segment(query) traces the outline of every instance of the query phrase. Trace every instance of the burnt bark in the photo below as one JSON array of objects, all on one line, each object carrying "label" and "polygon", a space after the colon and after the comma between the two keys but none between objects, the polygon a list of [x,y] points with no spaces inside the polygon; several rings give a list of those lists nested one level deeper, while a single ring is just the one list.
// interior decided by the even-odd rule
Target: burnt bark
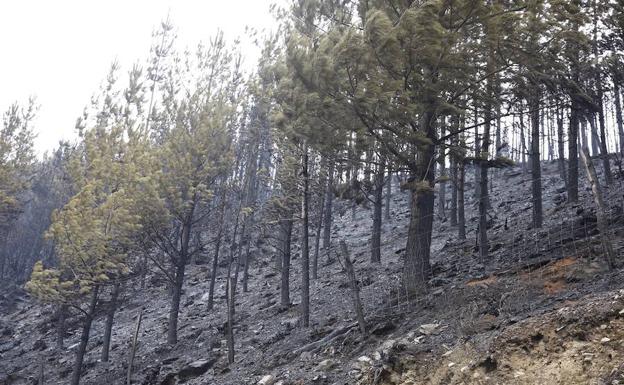
[{"label": "burnt bark", "polygon": [[333,190],[334,176],[335,164],[335,160],[330,161],[327,183],[325,201],[324,223],[323,236],[323,247],[327,260],[331,260],[330,259],[331,231],[333,210],[333,196],[334,198]]},{"label": "burnt bark", "polygon": [[114,321],[114,315],[116,311],[118,303],[118,298],[120,293],[121,287],[120,283],[116,283],[113,287],[109,304],[106,315],[106,319],[104,332],[102,349],[101,356],[101,362],[108,362],[109,358],[110,346],[112,333],[112,329]]},{"label": "burnt bark", "polygon": [[94,318],[98,300],[99,286],[95,286],[91,294],[91,298],[88,309],[85,312],[85,316],[84,318],[80,341],[76,352],[72,375],[70,383],[72,385],[79,385],[83,366],[84,357],[89,340],[90,329]]},{"label": "burnt bark", "polygon": [[[542,198],[541,169],[539,140],[540,136],[540,94],[538,89],[535,89],[530,101],[531,127],[531,159],[532,201],[533,205],[532,214],[532,222],[533,228],[541,228],[543,221]],[[538,87],[538,85],[534,85],[534,87]]]},{"label": "burnt bark", "polygon": [[381,263],[381,232],[382,220],[383,198],[383,191],[385,175],[385,162],[382,161],[375,177],[374,184],[374,189],[373,216],[371,238],[371,263]]},{"label": "burnt bark", "polygon": [[310,266],[309,255],[309,178],[308,149],[305,147],[303,158],[303,171],[302,169],[303,185],[302,214],[302,249],[301,260],[302,268],[301,272],[302,276],[301,291],[301,327],[309,327],[309,286],[310,274],[309,270]]}]

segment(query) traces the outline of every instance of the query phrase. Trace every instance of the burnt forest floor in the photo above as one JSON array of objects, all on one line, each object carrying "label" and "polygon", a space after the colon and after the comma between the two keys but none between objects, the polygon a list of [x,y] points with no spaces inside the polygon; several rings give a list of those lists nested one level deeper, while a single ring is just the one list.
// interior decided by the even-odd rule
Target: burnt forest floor
[{"label": "burnt forest floor", "polygon": [[[565,190],[554,163],[543,162],[544,227],[531,230],[531,175],[518,167],[492,171],[493,188],[490,194],[490,257],[480,262],[475,244],[477,218],[472,175],[466,185],[467,241],[458,241],[457,231],[446,219],[436,218],[432,243],[433,276],[426,293],[409,297],[399,290],[409,212],[406,193],[393,186],[390,220],[382,225],[382,264],[370,264],[371,209],[358,207],[353,218],[349,202],[336,201],[331,254],[335,256],[340,238],[347,242],[354,264],[370,334],[364,338],[357,330],[348,281],[335,257],[328,261],[321,252],[318,279],[311,281],[311,326],[307,329],[298,328],[299,277],[300,265],[299,249],[294,248],[291,272],[291,309],[279,308],[279,272],[275,269],[272,252],[257,256],[250,270],[249,292],[237,294],[235,326],[236,362],[228,366],[224,332],[226,314],[224,277],[217,280],[215,309],[207,311],[209,268],[206,264],[189,266],[179,318],[179,343],[172,348],[165,343],[169,299],[164,281],[153,275],[145,289],[127,287],[113,330],[110,363],[99,362],[104,316],[94,322],[81,384],[125,384],[126,362],[139,308],[144,307],[133,384],[254,384],[258,383],[315,384],[624,384],[624,263],[618,259],[616,271],[609,272],[605,267],[592,196],[584,177],[580,182],[580,203],[572,205],[565,202]],[[64,352],[55,350],[54,308],[40,305],[19,290],[4,295],[5,310],[0,315],[0,384],[36,384],[42,367],[46,384],[68,384],[79,333],[77,322],[69,329]],[[610,235],[617,256],[622,259],[624,243],[624,178],[616,173],[614,184],[604,190],[609,211]],[[325,337],[327,343],[309,346]]]}]

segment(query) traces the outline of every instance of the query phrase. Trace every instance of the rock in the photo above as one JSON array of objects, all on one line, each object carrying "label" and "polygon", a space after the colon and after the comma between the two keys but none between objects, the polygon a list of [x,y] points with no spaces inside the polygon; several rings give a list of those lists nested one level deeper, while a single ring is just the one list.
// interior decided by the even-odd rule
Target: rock
[{"label": "rock", "polygon": [[43,339],[38,339],[33,345],[33,350],[39,351],[47,349],[47,345]]},{"label": "rock", "polygon": [[392,322],[388,321],[383,323],[376,326],[371,332],[374,336],[375,335],[379,336],[387,334],[392,331],[396,329],[396,325]]},{"label": "rock", "polygon": [[275,384],[276,380],[276,378],[272,375],[264,375],[257,384],[260,385],[271,385]]},{"label": "rock", "polygon": [[610,338],[606,337],[604,337],[599,341],[604,344],[605,343],[607,343],[611,341]]},{"label": "rock", "polygon": [[186,379],[199,376],[203,374],[209,370],[217,360],[213,358],[214,359],[206,360],[204,359],[191,362],[182,368],[178,373],[179,379]]},{"label": "rock", "polygon": [[323,371],[327,371],[334,367],[336,364],[333,360],[329,359],[325,359],[318,364],[317,369]]},{"label": "rock", "polygon": [[433,323],[431,324],[424,324],[420,326],[419,331],[421,334],[428,335],[434,334],[436,332],[440,325],[438,324]]}]

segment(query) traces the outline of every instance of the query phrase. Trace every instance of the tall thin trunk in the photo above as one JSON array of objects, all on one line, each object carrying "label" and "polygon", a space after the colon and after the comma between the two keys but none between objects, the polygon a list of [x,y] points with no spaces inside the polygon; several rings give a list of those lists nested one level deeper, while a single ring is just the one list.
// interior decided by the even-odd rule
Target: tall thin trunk
[{"label": "tall thin trunk", "polygon": [[579,195],[578,190],[578,149],[579,113],[580,108],[576,99],[573,95],[570,117],[568,140],[568,151],[569,155],[568,168],[568,201],[573,203],[578,202]]},{"label": "tall thin trunk", "polygon": [[281,276],[280,295],[281,301],[280,303],[283,308],[288,308],[290,305],[290,287],[289,283],[291,256],[291,246],[293,223],[292,218],[288,218],[283,223],[283,242],[282,253]]},{"label": "tall thin trunk", "polygon": [[521,111],[519,115],[520,138],[520,143],[519,150],[521,153],[521,161],[523,170],[525,173],[527,169],[527,165],[526,154],[527,154],[526,147],[525,129],[524,120],[524,114],[522,110],[523,108],[522,103],[520,107]]},{"label": "tall thin trunk", "polygon": [[105,326],[102,349],[101,356],[101,362],[108,362],[109,358],[110,344],[111,343],[112,329],[114,321],[114,315],[116,311],[119,294],[121,289],[120,287],[120,283],[116,283],[113,287],[111,294],[110,302],[107,310]]},{"label": "tall thin trunk", "polygon": [[212,310],[214,306],[214,296],[218,267],[219,253],[221,245],[222,235],[222,231],[219,231],[218,233],[213,256],[211,275],[210,279],[209,292],[209,296],[207,306],[208,311]]},{"label": "tall thin trunk", "polygon": [[385,161],[382,160],[375,178],[374,185],[374,202],[371,241],[371,263],[381,263],[381,231],[382,219],[383,197],[383,191],[385,175]]},{"label": "tall thin trunk", "polygon": [[318,209],[318,216],[315,229],[315,239],[314,252],[312,264],[312,277],[314,280],[318,279],[318,260],[320,248],[320,239],[321,233],[324,214],[324,204],[325,196],[323,193]]},{"label": "tall thin trunk", "polygon": [[450,164],[451,172],[451,196],[450,219],[450,226],[457,226],[458,219],[457,216],[458,206],[457,208],[458,190],[457,188],[458,178],[457,162],[454,155],[453,157],[452,155]]},{"label": "tall thin trunk", "polygon": [[557,124],[558,165],[559,172],[562,179],[567,190],[568,181],[566,169],[565,157],[564,136],[564,128],[563,111],[560,111],[558,106],[556,114]]},{"label": "tall thin trunk", "polygon": [[390,221],[391,219],[391,215],[390,208],[392,192],[392,169],[391,165],[388,165],[387,178],[386,186],[385,203],[385,211],[384,216],[386,221]]},{"label": "tall thin trunk", "polygon": [[619,145],[621,156],[624,156],[624,126],[623,122],[622,109],[620,89],[620,84],[615,78],[613,81],[613,88],[615,108],[617,127],[619,139]]},{"label": "tall thin trunk", "polygon": [[466,239],[465,210],[465,199],[464,195],[465,177],[465,165],[463,161],[459,159],[458,164],[457,194],[457,201],[458,223],[458,237],[461,241]]},{"label": "tall thin trunk", "polygon": [[303,190],[302,209],[302,256],[301,260],[302,266],[301,275],[302,273],[301,298],[301,307],[302,327],[309,327],[309,302],[310,300],[309,295],[310,281],[309,270],[310,266],[309,255],[309,179],[308,156],[308,149],[304,147],[303,168],[302,172],[304,188]]},{"label": "tall thin trunk", "polygon": [[613,181],[611,169],[607,144],[606,133],[606,128],[604,112],[603,99],[603,93],[602,86],[599,86],[598,94],[599,102],[599,108],[598,118],[599,122],[600,142],[600,152],[602,159],[606,185],[611,185]]},{"label": "tall thin trunk", "polygon": [[99,286],[94,286],[90,303],[85,315],[80,342],[76,353],[74,365],[70,385],[79,385],[80,381],[84,358],[89,340],[89,336],[91,327],[95,314],[98,298]]},{"label": "tall thin trunk", "polygon": [[[445,219],[446,217],[446,181],[442,180],[439,184],[438,211],[438,217]],[[446,176],[446,154],[445,156],[446,149],[444,143],[441,143],[439,150],[439,154],[438,159],[440,171],[440,178],[444,179]],[[444,124],[442,124],[440,130],[440,134],[443,138],[445,134]]]},{"label": "tall thin trunk", "polygon": [[595,114],[592,114],[587,116],[587,120],[588,120],[590,126],[591,146],[592,152],[592,156],[597,156],[600,154],[599,147],[600,147],[599,142],[599,136],[597,127],[596,122],[596,118]]},{"label": "tall thin trunk", "polygon": [[331,232],[332,221],[333,201],[334,192],[333,191],[334,175],[335,165],[335,161],[332,159],[330,162],[327,183],[325,201],[324,226],[323,233],[323,248],[325,252],[327,260],[331,259],[330,258]]},{"label": "tall thin trunk", "polygon": [[58,308],[57,330],[56,347],[58,350],[62,350],[64,347],[64,339],[66,331],[66,320],[68,309],[68,305],[64,304],[60,304]]},{"label": "tall thin trunk", "polygon": [[234,340],[234,335],[233,330],[234,326],[235,304],[235,291],[234,286],[236,278],[232,277],[231,278],[228,273],[228,280],[226,289],[227,307],[227,337],[226,341],[228,350],[228,363],[233,364],[235,359]]},{"label": "tall thin trunk", "polygon": [[532,217],[533,227],[538,228],[542,227],[543,220],[542,203],[541,165],[540,158],[540,149],[539,145],[540,131],[540,98],[539,85],[535,84],[533,92],[530,102],[531,126],[531,143],[532,171],[531,175],[532,185],[532,196],[533,204]]},{"label": "tall thin trunk", "polygon": [[479,213],[479,255],[481,260],[483,261],[487,258],[489,245],[487,231],[488,190],[488,174],[489,170],[487,165],[490,142],[490,131],[491,123],[489,108],[486,106],[484,131],[482,141],[482,152],[479,157],[480,178],[478,182],[480,185],[480,194],[478,203]]},{"label": "tall thin trunk", "polygon": [[610,271],[614,270],[615,264],[615,253],[610,239],[608,233],[608,222],[606,216],[606,206],[604,202],[601,188],[591,159],[588,150],[585,146],[581,153],[593,194],[596,206],[596,213],[599,231],[603,247],[604,256]]},{"label": "tall thin trunk", "polygon": [[190,234],[192,226],[192,217],[194,209],[191,209],[182,226],[180,242],[180,251],[175,266],[173,287],[172,288],[172,297],[168,323],[168,333],[167,340],[170,345],[173,345],[177,343],[177,332],[178,318],[183,285],[184,281],[185,270],[189,254]]}]

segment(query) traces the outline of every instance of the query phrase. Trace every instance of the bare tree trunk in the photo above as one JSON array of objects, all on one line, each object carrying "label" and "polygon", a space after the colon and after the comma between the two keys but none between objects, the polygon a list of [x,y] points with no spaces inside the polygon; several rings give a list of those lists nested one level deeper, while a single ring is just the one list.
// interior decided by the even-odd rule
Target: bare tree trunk
[{"label": "bare tree trunk", "polygon": [[111,341],[112,329],[114,321],[114,315],[116,311],[118,299],[120,291],[120,283],[116,283],[113,287],[111,294],[111,297],[108,309],[107,310],[107,316],[105,326],[102,349],[101,356],[101,362],[108,362],[109,358],[110,345]]},{"label": "bare tree trunk", "polygon": [[136,352],[137,348],[138,338],[139,333],[144,309],[142,307],[137,317],[137,321],[133,338],[132,345],[129,356],[128,361],[127,378],[126,385],[130,385],[131,383],[133,367]]},{"label": "bare tree trunk", "polygon": [[613,181],[611,168],[610,165],[609,154],[607,145],[606,132],[606,128],[604,112],[603,99],[603,95],[602,86],[599,86],[598,95],[600,104],[599,105],[600,109],[598,115],[599,120],[600,142],[600,151],[602,159],[604,172],[605,176],[605,180],[607,185],[611,185]]},{"label": "bare tree trunk", "polygon": [[615,78],[613,81],[613,88],[615,108],[617,127],[619,139],[619,144],[620,152],[624,157],[624,128],[622,112],[621,98],[620,89],[620,84]]},{"label": "bare tree trunk", "polygon": [[331,231],[332,221],[333,199],[334,194],[333,192],[334,174],[335,166],[335,162],[333,159],[330,161],[326,192],[325,201],[325,205],[323,237],[323,248],[325,252],[326,257],[329,262],[330,259]]},{"label": "bare tree trunk", "polygon": [[289,278],[291,258],[291,246],[293,222],[292,218],[289,218],[284,221],[284,234],[282,255],[281,278],[280,292],[281,298],[281,306],[287,309],[290,305],[290,291]]},{"label": "bare tree trunk", "polygon": [[[439,184],[438,211],[438,217],[444,219],[446,218],[446,181],[442,180]],[[446,148],[445,143],[440,143],[438,159],[440,171],[440,178],[442,179],[446,178],[446,155],[445,157]],[[440,136],[444,138],[445,132],[444,125],[442,125],[440,129]]]},{"label": "bare tree trunk", "polygon": [[177,332],[178,318],[186,265],[188,261],[191,230],[194,208],[191,208],[182,226],[180,240],[180,251],[177,259],[175,262],[175,266],[171,305],[169,314],[168,325],[168,331],[167,342],[171,345],[175,345],[177,342]]},{"label": "bare tree trunk", "polygon": [[385,218],[386,222],[391,220],[391,215],[390,208],[392,192],[392,168],[390,164],[388,165],[387,178],[386,190],[385,199]]},{"label": "bare tree trunk", "polygon": [[596,122],[596,118],[595,114],[593,114],[586,117],[588,121],[590,126],[591,146],[592,152],[592,156],[599,156],[600,152],[599,151],[599,136],[597,127]]},{"label": "bare tree trunk", "polygon": [[[543,222],[542,199],[541,171],[540,152],[539,144],[540,136],[540,98],[539,89],[536,88],[531,96],[530,106],[531,122],[531,163],[532,173],[531,177],[532,183],[532,195],[533,205],[532,216],[533,228],[541,228]],[[540,87],[537,84],[533,87]]]},{"label": "bare tree trunk", "polygon": [[588,149],[584,147],[581,153],[582,157],[595,200],[598,226],[600,233],[601,240],[604,250],[605,259],[607,263],[608,267],[611,272],[615,267],[615,253],[610,239],[608,233],[608,223],[606,217],[606,210],[601,189]]},{"label": "bare tree trunk", "polygon": [[375,178],[374,185],[374,199],[373,216],[371,238],[371,263],[381,263],[381,232],[382,220],[383,198],[383,191],[385,175],[385,160],[381,162]]},{"label": "bare tree trunk", "polygon": [[[312,277],[314,280],[318,279],[318,260],[320,248],[320,239],[324,215],[324,205],[326,197],[323,190],[323,193],[321,199],[318,206],[317,219],[315,226],[315,239],[314,252],[312,264]],[[321,162],[321,168],[318,172],[323,173],[323,170],[326,166],[325,158],[323,158]],[[323,177],[325,178],[321,178],[320,185],[322,186],[326,186],[327,180],[327,176]]]},{"label": "bare tree trunk", "polygon": [[216,241],[215,246],[213,257],[212,267],[210,280],[209,291],[209,295],[207,307],[208,311],[212,310],[214,306],[214,295],[217,275],[219,255],[222,237],[222,232],[223,231],[219,230]]},{"label": "bare tree trunk", "polygon": [[560,175],[567,190],[568,181],[566,169],[565,157],[564,136],[564,130],[563,113],[558,107],[556,112],[557,118],[557,128],[558,150],[558,166]]},{"label": "bare tree trunk", "polygon": [[523,170],[525,173],[527,169],[526,150],[525,126],[524,123],[524,114],[522,111],[523,108],[522,103],[520,107],[521,111],[519,115],[520,137],[520,143],[521,161]]},{"label": "bare tree trunk", "polygon": [[458,222],[458,217],[457,213],[458,209],[457,205],[458,195],[458,191],[457,187],[458,179],[457,160],[456,162],[455,156],[451,156],[451,162],[450,166],[451,170],[451,196],[450,219],[450,226],[457,226]]},{"label": "bare tree trunk", "polygon": [[575,96],[572,96],[572,103],[570,117],[568,140],[568,151],[569,155],[568,168],[568,201],[572,203],[578,202],[579,193],[578,192],[578,149],[577,144],[578,140],[579,120],[579,107],[577,102]]},{"label": "bare tree trunk", "polygon": [[88,343],[91,326],[94,318],[98,299],[99,286],[94,286],[90,303],[85,315],[80,342],[76,353],[74,365],[70,385],[79,385],[80,381],[84,357]]},{"label": "bare tree trunk", "polygon": [[458,170],[457,195],[458,225],[458,237],[461,241],[466,239],[465,212],[465,199],[464,195],[465,177],[465,165],[463,161],[459,159],[458,164]]},{"label": "bare tree trunk", "polygon": [[309,190],[308,149],[304,147],[303,166],[302,174],[304,186],[302,204],[302,259],[301,257],[302,268],[301,272],[302,276],[301,297],[301,316],[302,318],[301,327],[309,327],[309,284],[309,266]]},{"label": "bare tree trunk", "polygon": [[64,339],[66,331],[66,319],[68,310],[68,306],[64,304],[60,304],[58,308],[57,332],[56,348],[61,351],[64,347]]},{"label": "bare tree trunk", "polygon": [[178,317],[183,286],[186,262],[178,262],[177,266],[175,267],[174,280],[172,287],[172,297],[168,322],[168,333],[167,342],[171,345],[175,345],[177,342],[177,333]]},{"label": "bare tree trunk", "polygon": [[[426,284],[431,272],[430,257],[431,236],[433,224],[435,195],[434,191],[435,169],[434,165],[435,151],[435,146],[431,144],[418,146],[417,166],[412,171],[412,181],[409,187],[411,194],[410,220],[404,261],[403,278],[404,285],[407,292],[415,292],[421,290]],[[433,109],[427,108],[421,119],[420,125],[427,131],[427,137],[435,139],[435,125]]]},{"label": "bare tree trunk", "polygon": [[353,266],[351,261],[346,243],[344,240],[340,240],[340,245],[343,256],[344,264],[345,271],[350,285],[354,308],[356,315],[356,317],[360,331],[363,335],[367,335],[367,327],[366,322],[364,317],[363,308],[360,298],[358,285]]},{"label": "bare tree trunk", "polygon": [[229,277],[228,273],[228,281],[226,286],[227,307],[228,311],[227,324],[227,335],[228,361],[229,364],[233,364],[235,359],[234,342],[234,335],[233,333],[235,308],[235,288],[234,290],[235,278],[233,277]]}]

